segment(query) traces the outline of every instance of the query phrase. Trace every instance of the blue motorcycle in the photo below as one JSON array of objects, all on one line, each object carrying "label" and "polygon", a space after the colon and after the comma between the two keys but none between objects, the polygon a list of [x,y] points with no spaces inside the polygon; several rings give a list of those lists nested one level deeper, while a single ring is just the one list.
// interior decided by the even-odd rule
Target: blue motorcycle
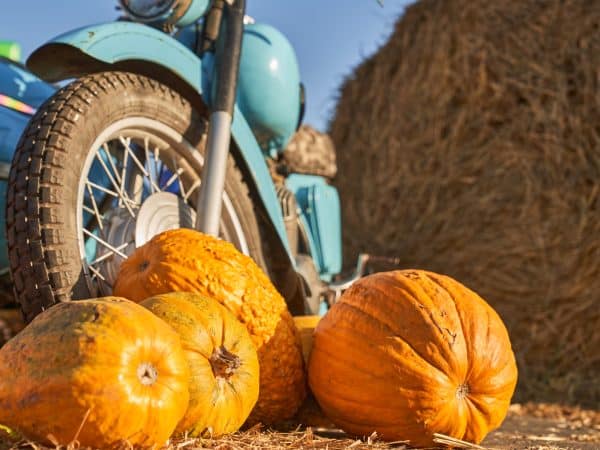
[{"label": "blue motorcycle", "polygon": [[47,81],[74,80],[55,93],[40,107],[21,136],[11,167],[7,200],[8,253],[15,292],[27,320],[58,302],[110,294],[119,266],[126,256],[162,230],[188,226],[227,240],[258,263],[267,272],[294,314],[317,313],[363,272],[368,257],[361,257],[355,274],[346,280],[334,281],[342,269],[340,204],[337,191],[323,175],[284,164],[286,146],[303,121],[304,97],[296,56],[288,40],[276,29],[245,16],[245,0],[119,0],[123,17],[116,22],[85,27],[63,34],[34,51],[27,63],[31,71]]},{"label": "blue motorcycle", "polygon": [[[20,63],[20,47],[16,42],[6,41],[0,41],[0,204],[0,276],[0,283],[3,292],[10,292],[10,282],[6,279],[9,269],[5,225],[5,201],[11,161],[20,136],[38,107],[56,91],[55,87],[41,80],[30,72]],[[8,302],[10,296],[0,295],[0,305]]]}]

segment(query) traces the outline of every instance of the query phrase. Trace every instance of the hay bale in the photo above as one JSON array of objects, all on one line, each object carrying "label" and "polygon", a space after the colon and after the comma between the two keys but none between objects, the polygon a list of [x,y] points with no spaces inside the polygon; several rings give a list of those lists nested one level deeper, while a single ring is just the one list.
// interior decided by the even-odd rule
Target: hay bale
[{"label": "hay bale", "polygon": [[330,131],[338,151],[339,172],[335,181],[341,193],[344,224],[345,261],[352,264],[359,250],[400,257],[403,267],[423,268],[449,274],[476,290],[495,307],[509,326],[520,369],[517,399],[572,401],[594,406],[600,405],[600,2],[575,0],[498,0],[422,0],[407,9],[387,43],[345,80]]}]

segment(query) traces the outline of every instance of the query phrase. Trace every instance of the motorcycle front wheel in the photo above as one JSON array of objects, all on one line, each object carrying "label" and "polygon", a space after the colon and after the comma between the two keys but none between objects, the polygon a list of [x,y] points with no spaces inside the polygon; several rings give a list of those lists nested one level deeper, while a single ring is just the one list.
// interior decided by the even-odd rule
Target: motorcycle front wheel
[{"label": "motorcycle front wheel", "polygon": [[[109,295],[121,262],[134,250],[160,231],[180,227],[193,227],[208,123],[205,116],[196,111],[188,100],[165,85],[144,76],[121,72],[105,72],[84,77],[63,88],[42,106],[23,134],[13,159],[7,201],[7,229],[10,266],[16,297],[27,321],[58,302]],[[231,242],[241,251],[249,255],[266,271],[258,221],[249,190],[242,173],[230,154],[228,165],[219,236]]]}]

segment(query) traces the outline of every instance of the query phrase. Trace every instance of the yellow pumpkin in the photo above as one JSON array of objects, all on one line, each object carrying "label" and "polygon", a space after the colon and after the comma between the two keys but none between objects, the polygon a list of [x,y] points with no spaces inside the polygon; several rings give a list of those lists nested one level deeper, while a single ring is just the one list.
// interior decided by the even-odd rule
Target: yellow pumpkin
[{"label": "yellow pumpkin", "polygon": [[22,432],[25,436],[45,443],[65,445],[76,439],[82,447],[105,448],[126,442],[134,446],[163,446],[187,410],[189,372],[179,337],[168,325],[140,306],[124,299],[110,297],[57,304],[38,316],[19,334],[8,342],[0,351],[0,423]]},{"label": "yellow pumpkin", "polygon": [[284,300],[264,273],[251,258],[241,253],[230,243],[190,229],[175,229],[158,234],[123,262],[113,289],[115,294],[139,302],[150,296],[177,291],[201,293],[219,301],[245,325],[257,349],[260,368],[260,380],[259,399],[247,422],[251,424],[259,422],[270,424],[290,418],[299,408],[306,394],[305,376],[300,337]]},{"label": "yellow pumpkin", "polygon": [[216,301],[200,294],[188,293],[170,293],[152,297],[143,301],[141,305],[166,322],[179,334],[190,369],[190,379],[189,383],[190,401],[187,411],[176,430],[180,432],[188,432],[190,436],[208,435],[214,437],[237,431],[246,420],[257,400],[259,389],[259,368],[256,350],[246,329],[232,314]]},{"label": "yellow pumpkin", "polygon": [[323,410],[332,421],[349,433],[368,436],[373,432],[388,440],[409,440],[412,446],[433,446],[433,433],[440,433],[477,443],[491,430],[499,426],[506,415],[517,380],[517,369],[507,330],[499,316],[480,296],[451,278],[425,271],[407,270],[375,274],[361,279],[346,291],[316,327],[309,365],[309,381],[311,389]]}]

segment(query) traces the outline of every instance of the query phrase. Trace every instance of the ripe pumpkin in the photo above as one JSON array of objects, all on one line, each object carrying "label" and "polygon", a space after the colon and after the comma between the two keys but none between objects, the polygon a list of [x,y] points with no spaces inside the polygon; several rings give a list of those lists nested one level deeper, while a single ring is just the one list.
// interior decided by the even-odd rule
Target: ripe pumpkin
[{"label": "ripe pumpkin", "polygon": [[259,386],[259,368],[256,350],[246,328],[227,310],[215,300],[199,294],[178,292],[160,295],[144,300],[141,304],[172,327],[180,336],[190,370],[189,392],[190,400],[187,412],[177,427],[178,432],[188,432],[190,436],[208,435],[214,437],[237,431],[248,417],[258,398]]},{"label": "ripe pumpkin", "polygon": [[0,423],[20,431],[29,438],[51,444],[57,443],[64,446],[76,439],[82,447],[106,448],[126,441],[133,446],[162,446],[172,433],[187,409],[189,371],[178,336],[168,325],[140,306],[124,299],[110,297],[58,304],[38,316],[19,334],[8,342],[0,351]]},{"label": "ripe pumpkin", "polygon": [[259,422],[270,424],[290,418],[299,408],[306,394],[305,377],[300,338],[284,300],[264,273],[251,258],[241,253],[230,243],[190,229],[176,229],[163,232],[155,236],[123,262],[113,289],[114,294],[139,302],[151,296],[175,291],[200,293],[216,299],[234,314],[246,327],[257,349],[260,368],[260,380],[259,399],[247,422],[251,424]]},{"label": "ripe pumpkin", "polygon": [[451,278],[424,271],[406,270],[375,274],[360,280],[347,290],[320,322],[315,331],[313,348],[309,364],[309,384],[323,410],[332,421],[348,432],[357,435],[368,435],[375,431],[386,440],[409,440],[412,446],[432,446],[433,433],[441,433],[479,444],[487,433],[501,424],[507,412],[517,379],[517,369],[507,330],[496,312],[478,295]]}]

